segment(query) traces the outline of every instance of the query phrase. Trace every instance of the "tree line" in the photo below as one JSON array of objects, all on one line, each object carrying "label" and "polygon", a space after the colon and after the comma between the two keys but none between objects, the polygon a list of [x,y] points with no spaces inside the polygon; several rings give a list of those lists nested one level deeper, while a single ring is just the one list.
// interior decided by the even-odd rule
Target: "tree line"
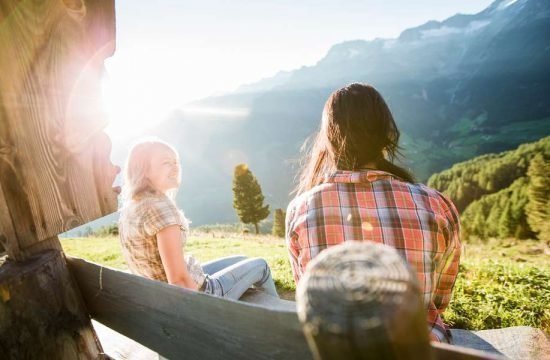
[{"label": "tree line", "polygon": [[536,238],[550,240],[550,137],[546,137],[538,141],[521,145],[515,150],[481,156],[455,165],[449,169],[434,175],[428,180],[428,185],[441,191],[452,199],[461,213],[461,222],[464,238],[472,236],[480,238],[497,237]]}]

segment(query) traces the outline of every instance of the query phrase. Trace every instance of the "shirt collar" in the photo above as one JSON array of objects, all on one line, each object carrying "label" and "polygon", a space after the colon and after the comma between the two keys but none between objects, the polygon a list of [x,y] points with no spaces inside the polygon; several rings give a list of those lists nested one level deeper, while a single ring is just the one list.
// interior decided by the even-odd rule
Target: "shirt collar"
[{"label": "shirt collar", "polygon": [[332,173],[324,175],[324,183],[360,183],[373,182],[379,180],[387,180],[397,178],[397,177],[390,173],[384,171],[378,170],[364,170],[352,171],[338,170]]}]

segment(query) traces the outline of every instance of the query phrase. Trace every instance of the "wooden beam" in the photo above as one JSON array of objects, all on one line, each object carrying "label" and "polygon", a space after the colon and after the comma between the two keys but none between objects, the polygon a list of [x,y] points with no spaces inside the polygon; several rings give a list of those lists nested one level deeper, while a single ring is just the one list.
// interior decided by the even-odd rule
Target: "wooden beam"
[{"label": "wooden beam", "polygon": [[224,299],[191,291],[93,264],[80,259],[68,258],[69,266],[78,283],[92,317],[112,329],[142,344],[168,358],[182,358],[186,356],[199,359],[219,359],[223,358],[254,359],[311,359],[297,316],[295,311],[270,310],[254,305]]},{"label": "wooden beam", "polygon": [[[0,264],[0,357],[17,358],[99,358],[101,350],[76,285],[71,281],[57,236],[60,233],[115,211],[117,207],[117,192],[111,188],[117,169],[110,161],[111,140],[101,130],[107,125],[100,102],[100,83],[104,59],[113,54],[115,30],[114,0],[41,0],[37,1],[1,0],[0,6],[0,244],[8,252],[8,260]],[[44,253],[47,248],[58,250]]]},{"label": "wooden beam", "polygon": [[117,170],[110,161],[110,139],[101,131],[107,124],[100,102],[100,82],[104,59],[113,54],[115,30],[114,1],[51,0],[33,1],[5,0],[0,3],[0,114],[0,209],[3,215],[0,219],[0,233],[5,247],[12,256],[36,243],[115,211],[117,207],[117,193],[111,188]]},{"label": "wooden beam", "polygon": [[436,359],[447,360],[510,360],[507,357],[493,354],[472,349],[450,345],[451,344],[437,343],[433,342],[432,345],[436,358]]},{"label": "wooden beam", "polygon": [[[187,355],[203,359],[233,358],[246,359],[296,359],[305,360],[313,358],[308,346],[295,310],[284,300],[280,306],[271,304],[275,309],[268,307],[229,300],[190,291],[95,264],[82,259],[68,257],[69,267],[79,286],[91,316],[108,327],[169,358],[181,358]],[[483,352],[452,346],[441,346],[433,344],[436,359],[492,360],[502,359]]]}]

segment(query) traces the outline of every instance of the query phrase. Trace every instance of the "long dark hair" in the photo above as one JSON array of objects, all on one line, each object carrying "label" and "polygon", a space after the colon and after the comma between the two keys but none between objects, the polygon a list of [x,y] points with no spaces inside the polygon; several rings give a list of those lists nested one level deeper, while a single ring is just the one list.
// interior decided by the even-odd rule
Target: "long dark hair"
[{"label": "long dark hair", "polygon": [[354,83],[336,91],[331,94],[325,104],[320,128],[310,149],[306,155],[305,162],[297,189],[298,195],[321,183],[325,174],[340,170],[357,170],[369,163],[375,164],[377,169],[388,172],[408,182],[415,182],[413,175],[405,169],[394,164],[394,160],[399,154],[398,142],[400,134],[390,110],[380,93],[373,87],[369,85]]}]

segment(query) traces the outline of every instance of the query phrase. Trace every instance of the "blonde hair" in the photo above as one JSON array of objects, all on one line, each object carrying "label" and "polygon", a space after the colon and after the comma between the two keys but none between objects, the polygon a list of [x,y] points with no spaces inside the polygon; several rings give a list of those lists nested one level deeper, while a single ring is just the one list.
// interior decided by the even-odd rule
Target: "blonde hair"
[{"label": "blonde hair", "polygon": [[[137,200],[146,194],[161,194],[153,186],[147,176],[150,167],[152,155],[157,148],[167,148],[174,152],[179,159],[179,155],[174,147],[160,139],[154,137],[142,139],[135,143],[131,148],[125,164],[124,177],[124,189],[122,194],[123,206],[133,200]],[[165,194],[173,201],[175,200],[175,194],[177,190]]]}]

